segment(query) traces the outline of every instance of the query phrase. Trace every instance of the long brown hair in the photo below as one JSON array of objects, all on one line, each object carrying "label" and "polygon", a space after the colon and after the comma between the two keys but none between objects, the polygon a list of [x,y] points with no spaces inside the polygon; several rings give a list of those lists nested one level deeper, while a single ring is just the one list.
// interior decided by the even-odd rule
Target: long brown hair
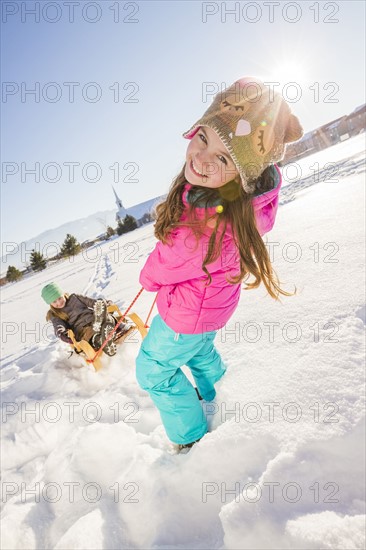
[{"label": "long brown hair", "polygon": [[[58,308],[54,308],[51,304],[50,308],[47,313],[46,318],[47,321],[51,320],[51,318],[55,316],[67,322],[69,320],[68,316],[65,312],[61,312]],[[63,296],[67,302],[69,297],[69,293],[64,293]]]},{"label": "long brown hair", "polygon": [[[206,267],[221,255],[223,239],[226,231],[227,224],[231,224],[235,243],[239,252],[240,260],[240,274],[228,282],[232,284],[237,284],[243,281],[246,285],[245,290],[255,289],[263,282],[268,292],[272,298],[279,300],[279,294],[286,296],[291,296],[297,292],[289,293],[280,288],[280,282],[272,266],[267,249],[257,229],[252,201],[252,197],[245,192],[241,184],[236,179],[230,181],[218,189],[212,189],[199,186],[200,191],[199,196],[193,199],[187,212],[187,221],[181,222],[180,219],[185,208],[182,198],[184,187],[187,182],[185,175],[185,163],[182,170],[173,181],[166,199],[155,207],[154,216],[155,221],[154,232],[156,238],[165,244],[170,244],[170,234],[174,228],[183,225],[191,227],[197,239],[197,245],[204,226],[209,222],[214,225],[209,241],[207,254],[203,261],[202,268],[211,283],[212,278]],[[194,215],[195,207],[203,201],[206,207],[219,198],[224,211],[211,216],[206,212],[204,220],[197,220]],[[264,192],[273,186],[273,180],[268,166],[257,181],[257,188]],[[255,276],[254,282],[248,283],[244,281],[251,275]]]}]

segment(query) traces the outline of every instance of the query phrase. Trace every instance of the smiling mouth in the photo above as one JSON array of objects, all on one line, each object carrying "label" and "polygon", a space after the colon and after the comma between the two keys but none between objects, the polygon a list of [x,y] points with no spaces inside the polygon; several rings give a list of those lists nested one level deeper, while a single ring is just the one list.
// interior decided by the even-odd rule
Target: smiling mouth
[{"label": "smiling mouth", "polygon": [[198,168],[194,165],[192,158],[191,160],[190,167],[194,174],[198,176],[199,177],[208,177],[207,175],[200,172],[199,172]]}]

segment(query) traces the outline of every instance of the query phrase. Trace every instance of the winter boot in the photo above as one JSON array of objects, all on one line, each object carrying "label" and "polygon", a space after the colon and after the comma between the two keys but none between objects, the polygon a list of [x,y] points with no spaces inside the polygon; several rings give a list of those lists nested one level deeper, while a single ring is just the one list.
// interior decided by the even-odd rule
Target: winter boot
[{"label": "winter boot", "polygon": [[122,322],[118,327],[116,331],[114,336],[114,340],[117,340],[127,333],[134,325]]},{"label": "winter boot", "polygon": [[182,454],[187,454],[193,446],[194,444],[199,442],[201,440],[199,439],[195,441],[187,444],[174,444],[174,449],[177,453]]},{"label": "winter boot", "polygon": [[[114,342],[114,334],[113,336],[107,343],[104,347],[103,350],[108,356],[113,356],[115,355],[117,351],[117,347],[115,343]],[[115,325],[113,322],[107,321],[103,326],[101,332],[101,336],[103,340],[103,342],[107,339],[109,335],[114,329]]]},{"label": "winter boot", "polygon": [[93,327],[92,327],[95,333],[100,333],[102,326],[103,323],[105,323],[107,314],[107,307],[105,301],[102,299],[98,299],[94,304],[93,308],[94,312],[94,320]]},{"label": "winter boot", "polygon": [[97,333],[93,335],[90,341],[91,346],[96,350],[99,350],[102,344],[102,341],[100,333]]}]

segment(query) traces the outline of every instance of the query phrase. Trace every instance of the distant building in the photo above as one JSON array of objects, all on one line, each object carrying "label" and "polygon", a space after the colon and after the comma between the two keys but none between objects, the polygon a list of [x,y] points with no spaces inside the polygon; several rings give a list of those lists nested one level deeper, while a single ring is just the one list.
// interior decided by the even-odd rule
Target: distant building
[{"label": "distant building", "polygon": [[139,227],[149,222],[153,221],[152,212],[156,204],[162,200],[166,196],[160,196],[131,207],[127,209],[124,207],[122,201],[117,194],[113,186],[112,186],[114,193],[118,210],[116,214],[116,219],[117,223],[124,220],[127,215],[134,217],[136,220],[138,228]]},{"label": "distant building", "polygon": [[307,132],[300,140],[287,146],[285,155],[283,160],[278,163],[281,166],[305,157],[311,154],[346,140],[365,131],[366,129],[366,103],[357,108],[348,115],[344,115],[311,131]]},{"label": "distant building", "polygon": [[116,214],[116,220],[117,222],[121,221],[122,222],[126,216],[127,214],[127,212],[123,205],[122,201],[121,200],[118,196],[113,186],[112,186],[114,193],[116,201],[117,208],[118,210]]}]

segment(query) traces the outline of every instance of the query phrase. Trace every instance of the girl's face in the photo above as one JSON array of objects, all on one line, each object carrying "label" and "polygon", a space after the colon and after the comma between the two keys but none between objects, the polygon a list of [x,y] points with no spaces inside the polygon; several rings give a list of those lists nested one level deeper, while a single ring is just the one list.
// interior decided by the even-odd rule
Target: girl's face
[{"label": "girl's face", "polygon": [[236,179],[239,181],[239,174],[228,152],[220,138],[214,130],[207,126],[201,126],[189,143],[186,154],[185,178],[191,184],[211,188],[218,188],[224,185],[231,180]]},{"label": "girl's face", "polygon": [[64,296],[62,296],[58,298],[58,299],[51,303],[51,306],[55,308],[63,308],[65,306],[66,302]]}]

